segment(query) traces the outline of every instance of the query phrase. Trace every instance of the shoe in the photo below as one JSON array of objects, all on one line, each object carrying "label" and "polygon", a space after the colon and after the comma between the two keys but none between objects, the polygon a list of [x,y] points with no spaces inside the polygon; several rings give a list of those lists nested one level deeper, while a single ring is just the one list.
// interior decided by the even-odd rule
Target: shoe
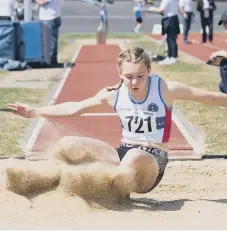
[{"label": "shoe", "polygon": [[134,30],[135,33],[139,33],[139,28],[137,27],[135,27]]},{"label": "shoe", "polygon": [[169,64],[174,64],[178,62],[178,59],[173,57],[171,57],[168,64],[171,65]]},{"label": "shoe", "polygon": [[178,59],[173,57],[169,58],[168,56],[168,59],[166,59],[159,63],[161,65],[170,65],[174,64],[178,62]]},{"label": "shoe", "polygon": [[157,63],[160,65],[166,65],[166,62],[167,64],[170,58],[168,57],[165,58],[165,59]]}]

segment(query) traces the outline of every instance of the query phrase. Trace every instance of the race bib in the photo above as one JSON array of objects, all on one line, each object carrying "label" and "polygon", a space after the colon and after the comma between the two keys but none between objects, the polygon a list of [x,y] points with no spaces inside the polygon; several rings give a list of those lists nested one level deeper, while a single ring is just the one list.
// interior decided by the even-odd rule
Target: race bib
[{"label": "race bib", "polygon": [[154,133],[157,131],[156,118],[156,113],[148,111],[144,111],[146,112],[135,112],[132,114],[126,113],[128,112],[121,113],[121,118],[122,126],[127,130],[130,132],[135,133]]}]

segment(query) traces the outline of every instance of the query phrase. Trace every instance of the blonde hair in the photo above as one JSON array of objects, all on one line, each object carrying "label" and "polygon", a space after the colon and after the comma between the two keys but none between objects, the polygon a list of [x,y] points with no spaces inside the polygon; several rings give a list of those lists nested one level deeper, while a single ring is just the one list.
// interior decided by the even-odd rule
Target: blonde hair
[{"label": "blonde hair", "polygon": [[[151,61],[149,55],[145,52],[143,48],[138,47],[134,47],[132,48],[128,48],[121,52],[120,53],[117,60],[117,68],[119,72],[121,72],[121,68],[124,61],[133,63],[137,63],[142,62],[146,65],[147,69],[150,69],[151,67]],[[121,87],[123,83],[123,79],[121,79],[120,83],[115,87],[107,87],[107,91],[117,90]]]}]

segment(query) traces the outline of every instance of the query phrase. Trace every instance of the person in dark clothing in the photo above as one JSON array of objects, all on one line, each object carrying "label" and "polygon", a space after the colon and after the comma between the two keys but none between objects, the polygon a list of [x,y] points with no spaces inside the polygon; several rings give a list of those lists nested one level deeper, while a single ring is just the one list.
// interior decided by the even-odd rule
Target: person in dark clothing
[{"label": "person in dark clothing", "polygon": [[[210,61],[215,65],[219,66],[220,72],[221,80],[219,84],[219,87],[220,91],[227,94],[227,50],[221,50],[213,53],[212,54],[210,57]],[[224,28],[227,32],[227,10],[225,10],[222,14],[220,19],[218,23],[219,26],[223,25]]]},{"label": "person in dark clothing", "polygon": [[149,13],[150,12],[154,12],[159,13],[163,16],[162,21],[162,35],[166,35],[167,44],[168,50],[168,56],[162,61],[158,63],[161,65],[167,65],[174,64],[178,62],[178,52],[177,37],[179,33],[180,35],[179,21],[178,16],[179,4],[178,0],[162,0],[159,7],[152,7],[148,8]]},{"label": "person in dark clothing", "polygon": [[209,31],[209,33],[208,38],[211,43],[213,40],[213,13],[216,9],[215,1],[213,0],[198,0],[197,9],[200,13],[201,22],[202,30],[202,43],[206,43],[207,41],[207,37],[206,28],[208,25]]},{"label": "person in dark clothing", "polygon": [[51,58],[51,65],[58,65],[58,45],[59,35],[59,31],[61,24],[61,14],[63,1],[59,0],[36,0],[36,2],[39,6],[39,20],[45,25],[50,28],[52,32],[51,43],[51,50],[50,54]]},{"label": "person in dark clothing", "polygon": [[193,4],[192,0],[179,0],[179,4],[180,10],[182,14],[183,18],[183,39],[185,44],[189,44],[190,43],[188,39],[188,35],[191,25],[194,16],[193,9]]}]

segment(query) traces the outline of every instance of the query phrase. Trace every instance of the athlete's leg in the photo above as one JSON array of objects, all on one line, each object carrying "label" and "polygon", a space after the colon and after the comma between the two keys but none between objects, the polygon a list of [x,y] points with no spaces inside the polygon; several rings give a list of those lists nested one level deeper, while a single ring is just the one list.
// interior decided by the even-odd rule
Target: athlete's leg
[{"label": "athlete's leg", "polygon": [[115,165],[119,165],[120,161],[117,151],[106,143],[99,140],[86,137],[66,136],[60,140],[57,144],[48,151],[48,156],[53,159],[58,161],[76,165],[77,164],[83,164],[95,162],[106,163],[114,164]]},{"label": "athlete's leg", "polygon": [[136,18],[136,27],[134,29],[135,32],[138,33],[142,25],[142,17],[138,17],[140,18]]},{"label": "athlete's leg", "polygon": [[[131,148],[126,154],[123,158],[121,162],[119,167],[130,167],[135,170],[136,175],[135,176],[136,186],[133,192],[141,193],[145,193],[151,190],[158,185],[164,173],[165,168],[168,161],[167,154],[166,152],[163,152],[164,155],[162,157],[162,151],[158,149],[153,149],[154,154],[152,154],[148,152],[141,149],[135,148]],[[159,153],[155,153],[156,151],[161,152]]]}]

